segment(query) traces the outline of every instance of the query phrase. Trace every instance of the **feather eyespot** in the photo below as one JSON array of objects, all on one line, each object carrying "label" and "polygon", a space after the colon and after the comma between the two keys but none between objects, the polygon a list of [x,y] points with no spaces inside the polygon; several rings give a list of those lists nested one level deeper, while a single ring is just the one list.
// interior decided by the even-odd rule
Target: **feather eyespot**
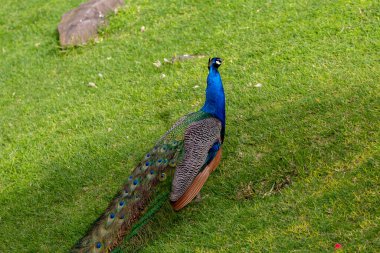
[{"label": "feather eyespot", "polygon": [[102,245],[100,242],[97,242],[96,244],[96,248],[100,249]]},{"label": "feather eyespot", "polygon": [[156,172],[152,169],[153,170],[150,170],[146,177],[147,177],[148,180],[150,180],[154,179],[156,175],[155,176]]},{"label": "feather eyespot", "polygon": [[111,218],[109,219],[114,219],[115,218],[115,214],[113,213],[111,213],[109,217]]},{"label": "feather eyespot", "polygon": [[133,185],[137,185],[138,183],[138,179],[136,179],[133,181]]},{"label": "feather eyespot", "polygon": [[127,197],[128,199],[130,196],[129,192],[126,188],[123,192],[121,197],[123,198]]},{"label": "feather eyespot", "polygon": [[164,181],[167,177],[165,173],[161,173],[159,179],[160,181]]},{"label": "feather eyespot", "polygon": [[124,201],[120,201],[119,204],[120,206],[124,206],[125,202]]},{"label": "feather eyespot", "polygon": [[174,167],[176,167],[176,161],[175,160],[171,160],[169,164],[169,166]]}]

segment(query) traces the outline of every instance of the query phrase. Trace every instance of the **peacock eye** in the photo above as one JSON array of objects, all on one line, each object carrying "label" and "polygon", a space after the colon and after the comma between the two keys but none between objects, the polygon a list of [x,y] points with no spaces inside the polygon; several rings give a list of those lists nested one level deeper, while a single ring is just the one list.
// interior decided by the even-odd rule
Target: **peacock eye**
[{"label": "peacock eye", "polygon": [[120,201],[119,204],[120,206],[124,206],[125,202],[124,201]]},{"label": "peacock eye", "polygon": [[130,177],[129,175],[129,180],[132,180],[133,178],[132,174]]},{"label": "peacock eye", "polygon": [[167,177],[165,173],[161,173],[161,174],[159,178],[160,181],[164,181]]},{"label": "peacock eye", "polygon": [[150,174],[153,175],[154,174],[154,170],[150,170]]},{"label": "peacock eye", "polygon": [[169,166],[174,167],[176,167],[176,160],[174,159],[169,162]]},{"label": "peacock eye", "polygon": [[112,219],[116,218],[115,217],[115,214],[113,213],[111,213],[109,217]]},{"label": "peacock eye", "polygon": [[102,244],[99,242],[96,243],[96,248],[99,248],[97,249],[101,248]]},{"label": "peacock eye", "polygon": [[125,217],[124,213],[122,216],[121,214],[119,218],[121,219],[124,219]]},{"label": "peacock eye", "polygon": [[133,182],[133,185],[137,185],[138,184],[138,180],[136,178]]},{"label": "peacock eye", "polygon": [[150,164],[151,163],[147,162],[146,161],[145,166],[149,166]]}]

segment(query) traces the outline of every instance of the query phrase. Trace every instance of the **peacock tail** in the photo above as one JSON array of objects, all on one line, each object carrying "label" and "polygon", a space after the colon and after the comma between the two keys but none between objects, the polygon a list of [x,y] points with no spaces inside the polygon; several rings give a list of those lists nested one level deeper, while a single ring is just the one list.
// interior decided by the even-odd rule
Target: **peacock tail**
[{"label": "peacock tail", "polygon": [[149,216],[149,211],[154,213],[154,208],[167,199],[170,190],[170,186],[167,182],[171,182],[176,166],[182,162],[185,156],[184,147],[185,132],[189,127],[208,118],[212,118],[211,115],[202,111],[198,111],[187,115],[178,120],[159,140],[152,149],[147,152],[143,158],[130,175],[121,190],[111,202],[108,208],[94,224],[85,237],[80,240],[71,252],[92,252],[97,253],[110,252],[122,242],[124,237],[132,237],[136,232],[136,223],[141,226],[145,223],[139,219],[145,216]]}]

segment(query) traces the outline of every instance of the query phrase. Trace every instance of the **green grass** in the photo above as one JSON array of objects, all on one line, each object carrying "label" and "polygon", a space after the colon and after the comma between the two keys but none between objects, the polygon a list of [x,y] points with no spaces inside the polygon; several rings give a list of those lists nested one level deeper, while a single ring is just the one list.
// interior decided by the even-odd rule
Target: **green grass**
[{"label": "green grass", "polygon": [[[207,59],[197,59],[156,68],[152,63],[157,60],[187,53],[221,57],[225,59],[221,71],[227,98],[227,129],[222,162],[203,189],[203,201],[191,205],[179,213],[172,213],[157,226],[149,225],[153,230],[140,248],[141,252],[333,252],[335,243],[342,243],[345,252],[380,252],[380,246],[380,154],[380,104],[380,3],[375,1],[218,1],[128,1],[127,8],[110,18],[110,26],[102,31],[102,42],[84,47],[62,51],[58,46],[56,27],[62,14],[78,5],[82,1],[34,0],[25,1],[0,0],[0,252],[67,252],[105,208],[131,170],[141,157],[177,118],[200,107],[204,99]],[[87,87],[88,82],[96,82],[97,88]],[[140,26],[146,26],[146,32],[140,33]],[[260,89],[253,86],[258,83],[264,84]]]}]

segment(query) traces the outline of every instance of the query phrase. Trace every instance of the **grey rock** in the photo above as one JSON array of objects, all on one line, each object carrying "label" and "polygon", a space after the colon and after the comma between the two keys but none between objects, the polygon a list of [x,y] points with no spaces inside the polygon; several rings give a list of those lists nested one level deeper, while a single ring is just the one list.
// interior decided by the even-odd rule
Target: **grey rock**
[{"label": "grey rock", "polygon": [[73,46],[79,45],[86,44],[89,40],[97,38],[97,32],[99,27],[106,24],[106,15],[112,12],[116,12],[118,8],[125,4],[124,0],[91,0],[87,2],[82,4],[78,7],[68,12],[63,15],[61,21],[58,26],[59,35],[60,43],[62,47]]}]

